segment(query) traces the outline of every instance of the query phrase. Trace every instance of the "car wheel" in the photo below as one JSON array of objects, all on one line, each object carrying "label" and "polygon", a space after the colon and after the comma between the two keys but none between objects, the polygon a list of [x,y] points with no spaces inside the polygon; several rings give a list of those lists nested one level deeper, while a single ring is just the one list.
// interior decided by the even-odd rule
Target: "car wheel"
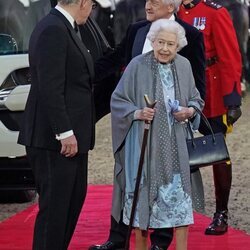
[{"label": "car wheel", "polygon": [[3,203],[24,203],[33,201],[36,197],[37,196],[37,192],[34,190],[24,190],[26,191],[20,190],[21,191],[17,190],[19,191],[0,191],[0,202]]},{"label": "car wheel", "polygon": [[19,202],[28,202],[32,201],[36,198],[37,194],[38,193],[34,190],[30,190],[26,191],[18,191],[20,192],[19,196],[18,194]]}]

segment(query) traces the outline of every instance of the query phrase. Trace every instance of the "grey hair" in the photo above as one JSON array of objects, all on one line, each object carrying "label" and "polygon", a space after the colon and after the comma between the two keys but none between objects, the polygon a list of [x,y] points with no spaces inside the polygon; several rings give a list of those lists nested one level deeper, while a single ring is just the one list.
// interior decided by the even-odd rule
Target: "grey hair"
[{"label": "grey hair", "polygon": [[60,4],[64,5],[76,4],[81,0],[58,0],[58,3],[62,3]]},{"label": "grey hair", "polygon": [[158,19],[152,23],[149,31],[147,35],[147,38],[152,42],[154,42],[159,32],[164,31],[176,34],[178,46],[177,51],[180,51],[183,47],[187,45],[187,40],[185,35],[185,31],[183,27],[175,21],[167,19]]},{"label": "grey hair", "polygon": [[181,6],[182,0],[162,0],[162,2],[166,5],[172,4],[174,7],[174,12],[177,12],[177,9],[178,11],[180,4]]}]

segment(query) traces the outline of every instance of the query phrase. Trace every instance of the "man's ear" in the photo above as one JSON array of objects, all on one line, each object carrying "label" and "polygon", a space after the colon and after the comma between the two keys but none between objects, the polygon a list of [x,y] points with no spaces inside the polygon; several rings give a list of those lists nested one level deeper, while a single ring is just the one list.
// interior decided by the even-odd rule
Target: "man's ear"
[{"label": "man's ear", "polygon": [[175,8],[173,4],[169,4],[168,7],[169,14],[170,13],[174,13]]},{"label": "man's ear", "polygon": [[89,0],[80,0],[80,6],[81,8],[85,6],[87,1]]}]

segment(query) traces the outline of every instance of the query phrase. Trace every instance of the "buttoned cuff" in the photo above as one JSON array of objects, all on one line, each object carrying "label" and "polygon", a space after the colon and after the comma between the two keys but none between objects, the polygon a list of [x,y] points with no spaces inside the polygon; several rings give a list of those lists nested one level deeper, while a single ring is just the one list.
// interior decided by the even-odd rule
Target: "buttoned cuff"
[{"label": "buttoned cuff", "polygon": [[73,135],[74,135],[73,130],[69,130],[71,131],[67,131],[60,134],[56,134],[56,139],[59,140],[65,139]]}]

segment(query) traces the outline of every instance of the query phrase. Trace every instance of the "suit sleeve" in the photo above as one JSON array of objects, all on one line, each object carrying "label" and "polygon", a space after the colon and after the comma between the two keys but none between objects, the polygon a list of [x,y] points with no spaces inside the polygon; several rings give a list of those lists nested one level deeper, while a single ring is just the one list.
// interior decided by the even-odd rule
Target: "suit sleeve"
[{"label": "suit sleeve", "polygon": [[202,99],[205,100],[206,91],[205,72],[205,49],[203,35],[201,32],[197,32],[197,34],[190,45],[191,49],[190,50],[192,51],[189,59],[191,64],[196,86],[199,92]]},{"label": "suit sleeve", "polygon": [[222,80],[222,91],[224,99],[224,105],[227,106],[241,105],[241,87],[240,82],[241,72],[242,68],[241,57],[237,40],[235,31],[229,14],[226,9],[222,8],[218,10],[214,20],[213,31],[216,51],[218,59],[218,65],[220,77]]},{"label": "suit sleeve", "polygon": [[125,63],[125,48],[126,38],[124,38],[121,43],[117,45],[115,49],[110,51],[104,56],[99,59],[95,62],[95,82],[97,81],[101,81],[107,77],[115,73],[123,67]]},{"label": "suit sleeve", "polygon": [[[95,62],[95,75],[96,73],[95,80],[98,81],[102,80],[105,78],[116,72],[120,69],[120,70],[127,65],[130,61],[132,57],[131,55],[132,47],[132,42],[134,39],[133,35],[134,35],[133,29],[133,25],[129,25],[128,29],[127,29],[125,37],[122,40],[116,47],[115,49],[103,57],[99,59]],[[133,34],[131,39],[131,33]]]},{"label": "suit sleeve", "polygon": [[50,125],[52,129],[55,134],[59,134],[72,129],[65,102],[65,98],[66,70],[66,59],[68,42],[67,41],[67,34],[65,34],[65,31],[56,26],[49,26],[41,35],[39,41],[38,47],[39,49],[37,59],[38,76],[39,92],[39,97],[44,110],[47,115],[49,119]]}]

